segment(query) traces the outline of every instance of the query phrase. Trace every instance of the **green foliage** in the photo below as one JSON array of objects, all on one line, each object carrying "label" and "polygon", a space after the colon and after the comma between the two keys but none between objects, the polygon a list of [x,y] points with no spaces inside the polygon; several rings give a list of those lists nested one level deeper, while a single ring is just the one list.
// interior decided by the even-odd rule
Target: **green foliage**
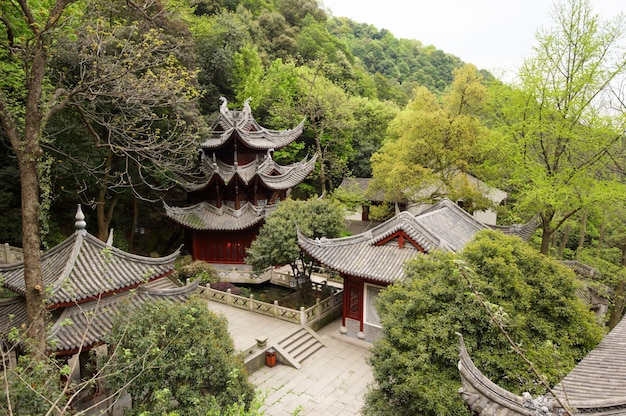
[{"label": "green foliage", "polygon": [[459,254],[436,252],[426,256],[419,256],[407,265],[405,278],[381,293],[377,306],[383,327],[383,338],[375,343],[370,361],[377,385],[367,396],[366,415],[463,415],[468,413],[457,391],[460,386],[457,364],[459,358],[457,332],[462,333],[469,351],[479,369],[500,386],[518,394],[524,391],[544,394],[545,388],[533,379],[521,358],[515,355],[459,273],[457,262],[461,261],[470,268],[472,285],[486,302],[499,312],[508,333],[540,371],[549,385],[553,385],[577,363],[601,339],[603,332],[584,303],[576,297],[577,282],[571,270],[538,253],[518,238],[491,231],[483,231]]},{"label": "green foliage", "polygon": [[126,310],[119,314],[106,341],[113,347],[108,365],[113,369],[105,378],[107,386],[114,392],[125,386],[133,400],[132,414],[175,412],[180,415],[206,413],[249,406],[255,396],[253,386],[248,382],[242,359],[236,352],[228,331],[225,319],[210,312],[202,301],[193,299],[184,304],[174,304],[167,302],[148,302],[137,308]]},{"label": "green foliage", "polygon": [[290,199],[280,202],[275,211],[267,218],[266,222],[261,228],[258,236],[253,242],[247,253],[246,262],[254,267],[255,271],[261,272],[270,266],[290,264],[294,269],[298,270],[297,262],[300,257],[300,251],[297,241],[297,228],[305,235],[311,238],[319,238],[323,237],[332,238],[339,236],[344,227],[343,216],[343,211],[337,203],[326,199],[315,198],[305,201],[298,201]]},{"label": "green foliage", "polygon": [[530,217],[538,212],[541,216],[543,233],[541,251],[548,255],[552,235],[571,217],[597,204],[603,207],[618,195],[625,195],[606,166],[623,159],[622,133],[624,129],[624,117],[615,116],[604,108],[604,99],[597,98],[608,92],[606,87],[621,77],[626,69],[624,62],[625,16],[618,16],[612,21],[603,22],[593,13],[587,0],[570,0],[558,4],[553,15],[553,25],[537,34],[536,55],[526,60],[519,74],[521,82],[517,90],[494,84],[491,96],[492,114],[498,114],[499,121],[493,130],[493,135],[484,143],[490,156],[488,161],[493,177],[510,191],[518,207]]},{"label": "green foliage", "polygon": [[486,132],[476,114],[482,110],[487,90],[474,66],[467,65],[455,71],[455,79],[451,89],[444,97],[442,106],[434,94],[424,87],[417,88],[411,101],[403,111],[399,112],[389,126],[388,141],[371,159],[374,179],[371,184],[371,192],[383,192],[386,200],[431,203],[445,197],[463,200],[469,211],[488,208],[493,204],[465,175],[480,159],[476,145]]},{"label": "green foliage", "polygon": [[200,279],[200,284],[214,283],[220,281],[215,268],[207,262],[200,260],[196,260],[182,266],[176,270],[177,276],[182,282],[193,281]]},{"label": "green foliage", "polygon": [[[392,99],[399,105],[404,105],[411,90],[417,85],[422,85],[433,91],[443,92],[453,79],[453,70],[461,66],[462,62],[458,57],[448,54],[431,46],[423,46],[419,40],[397,39],[386,29],[379,30],[369,23],[358,23],[346,18],[334,18],[329,21],[330,32],[346,42],[350,50],[355,57],[359,58],[366,70],[372,75],[379,74],[381,82],[378,91],[378,98],[383,99]],[[390,85],[395,81],[398,86],[395,90],[395,96],[384,96],[395,88],[383,88]]]},{"label": "green foliage", "polygon": [[67,369],[58,366],[53,359],[34,360],[28,355],[22,355],[17,366],[6,369],[1,386],[3,391],[0,397],[0,414],[23,415],[47,414],[50,410],[55,414],[73,414],[70,410],[63,409],[67,403],[64,399],[64,387],[69,387],[60,382],[62,370],[67,374]]},{"label": "green foliage", "polygon": [[370,220],[383,222],[388,220],[392,218],[396,214],[395,209],[395,204],[390,202],[385,202],[378,204],[374,204],[370,206],[369,217]]}]

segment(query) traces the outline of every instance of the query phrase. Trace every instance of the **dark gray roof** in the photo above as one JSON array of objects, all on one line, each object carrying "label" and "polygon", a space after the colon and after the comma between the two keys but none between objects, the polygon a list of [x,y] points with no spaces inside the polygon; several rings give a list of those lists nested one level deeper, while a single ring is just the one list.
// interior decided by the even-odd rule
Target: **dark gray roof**
[{"label": "dark gray roof", "polygon": [[[198,286],[199,280],[181,287],[168,278],[161,278],[154,281],[143,284],[134,290],[120,292],[64,308],[61,313],[54,321],[48,333],[48,339],[53,347],[51,352],[63,354],[76,352],[80,347],[87,348],[103,343],[107,334],[111,329],[116,314],[128,301],[134,308],[148,301],[155,301],[162,300],[176,302],[184,302]],[[13,298],[0,300],[0,335],[5,336],[12,327],[20,328],[26,321],[26,307],[24,297],[19,296]]]},{"label": "dark gray roof", "polygon": [[0,300],[0,338],[4,338],[10,329],[14,327],[20,328],[22,324],[27,323],[27,314],[25,304],[25,299],[22,295]]},{"label": "dark gray roof", "polygon": [[172,207],[165,204],[166,215],[173,220],[183,226],[195,230],[205,230],[234,231],[247,229],[263,221],[265,217],[275,209],[276,205],[256,206],[249,202],[244,203],[239,210],[223,205],[219,208],[205,201],[192,206],[186,207]]},{"label": "dark gray roof", "polygon": [[455,252],[461,250],[465,244],[471,240],[477,232],[489,227],[473,217],[455,203],[447,199],[444,199],[423,211],[416,216],[416,220],[432,233],[438,237],[449,250]]},{"label": "dark gray roof", "polygon": [[218,119],[213,125],[211,136],[204,141],[201,145],[202,148],[207,150],[219,148],[231,139],[237,137],[250,148],[260,150],[279,149],[289,144],[298,138],[302,133],[304,124],[304,120],[297,126],[293,129],[287,130],[273,130],[267,129],[259,125],[251,114],[251,110],[247,100],[242,111],[234,111],[228,109],[226,100],[222,98],[223,103],[220,109],[220,114]]},{"label": "dark gray roof", "polygon": [[[44,283],[50,294],[48,301],[49,306],[79,302],[109,292],[124,290],[173,272],[174,262],[180,251],[177,251],[166,257],[154,258],[133,255],[106,244],[83,230],[78,230],[73,235],[57,246],[41,255],[41,264]],[[6,288],[21,295],[25,295],[25,287],[23,275],[24,262],[7,265],[0,265],[0,273],[4,279],[3,283]]]},{"label": "dark gray roof", "polygon": [[77,351],[81,345],[85,348],[102,344],[105,340],[106,336],[111,329],[117,314],[122,306],[129,302],[133,307],[137,307],[148,301],[159,301],[184,302],[198,286],[199,279],[185,286],[180,287],[167,278],[162,278],[153,283],[151,282],[140,286],[136,289],[115,294],[99,299],[92,300],[86,303],[65,308],[50,330],[48,337],[54,347],[54,351],[63,354]]},{"label": "dark gray roof", "polygon": [[[571,406],[581,413],[590,414],[626,414],[626,320],[623,320],[601,341],[599,345],[582,359],[573,370],[564,377],[560,383],[553,388],[556,395],[563,400],[568,399]],[[611,409],[614,413],[600,413]]]},{"label": "dark gray roof", "polygon": [[[626,319],[623,320],[568,374],[553,388],[553,392],[563,403],[567,403],[573,410],[573,415],[626,415]],[[466,350],[461,337],[460,357],[459,368],[463,386],[461,393],[464,400],[469,407],[481,416],[510,415],[536,415],[531,410],[532,401],[527,398],[515,395],[494,384],[476,368]],[[545,416],[558,415],[560,406],[553,396],[547,395],[534,400],[534,402],[548,403],[553,409],[550,413],[540,413]]]},{"label": "dark gray roof", "polygon": [[313,258],[330,268],[352,276],[375,280],[386,283],[390,283],[402,277],[405,262],[422,251],[408,242],[400,249],[397,242],[392,241],[379,245],[387,238],[400,231],[427,253],[436,248],[451,251],[460,250],[481,229],[488,228],[446,198],[416,217],[405,211],[400,213],[393,218],[361,234],[341,238],[312,240],[298,232],[298,242],[301,248]]},{"label": "dark gray roof", "polygon": [[203,156],[201,164],[201,169],[203,174],[202,178],[192,181],[186,181],[183,185],[187,191],[193,191],[202,189],[209,185],[215,176],[218,176],[224,184],[229,184],[236,176],[247,186],[254,178],[258,178],[268,189],[275,190],[287,190],[297,185],[304,180],[309,173],[314,169],[316,161],[317,155],[315,155],[310,159],[306,158],[299,162],[283,166],[276,163],[270,156],[262,160],[256,160],[244,165],[230,165],[219,160],[213,160]]}]

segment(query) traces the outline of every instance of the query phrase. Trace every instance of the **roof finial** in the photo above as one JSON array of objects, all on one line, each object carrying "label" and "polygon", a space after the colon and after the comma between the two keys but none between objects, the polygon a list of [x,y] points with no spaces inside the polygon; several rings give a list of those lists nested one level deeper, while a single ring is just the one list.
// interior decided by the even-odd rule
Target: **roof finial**
[{"label": "roof finial", "polygon": [[79,233],[85,234],[86,232],[86,226],[85,217],[82,211],[81,204],[78,204],[77,211],[75,217],[75,224],[76,232],[81,232]]},{"label": "roof finial", "polygon": [[229,112],[227,99],[224,97],[220,97],[220,99],[219,99],[222,103],[220,107],[220,113],[223,115],[227,115],[228,111]]},{"label": "roof finial", "polygon": [[250,105],[251,97],[250,97],[245,100],[243,108],[243,111],[249,114],[251,114],[251,109]]}]

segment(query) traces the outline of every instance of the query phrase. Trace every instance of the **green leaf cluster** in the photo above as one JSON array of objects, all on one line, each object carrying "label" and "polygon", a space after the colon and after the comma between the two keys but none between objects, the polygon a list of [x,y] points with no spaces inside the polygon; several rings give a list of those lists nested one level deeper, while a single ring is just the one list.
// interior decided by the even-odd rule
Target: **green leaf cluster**
[{"label": "green leaf cluster", "polygon": [[383,338],[374,344],[370,361],[373,368],[376,385],[367,395],[366,415],[459,415],[468,414],[459,394],[460,381],[457,366],[459,356],[457,332],[463,334],[468,349],[478,368],[488,377],[502,387],[518,394],[526,391],[542,395],[546,390],[533,377],[521,358],[515,354],[459,272],[459,262],[472,270],[471,283],[482,299],[498,311],[507,332],[539,370],[549,385],[554,385],[602,338],[603,331],[586,305],[576,297],[577,282],[572,271],[557,262],[539,254],[520,239],[493,231],[483,231],[459,254],[438,252],[416,258],[407,265],[405,279],[389,287],[381,293],[377,305],[383,327]]},{"label": "green leaf cluster", "polygon": [[118,316],[111,332],[107,338],[107,343],[111,346],[110,355],[105,361],[111,370],[105,377],[106,385],[114,392],[124,387],[131,394],[133,401],[132,414],[162,414],[170,411],[180,415],[191,414],[204,414],[236,405],[247,407],[255,397],[253,386],[248,381],[242,358],[236,351],[230,337],[225,319],[207,310],[206,306],[201,300],[192,299],[186,303],[174,304],[167,302],[146,302],[141,307],[123,311]]},{"label": "green leaf cluster", "polygon": [[290,264],[295,270],[299,270],[297,262],[300,258],[300,249],[297,243],[297,229],[310,238],[318,238],[325,237],[330,238],[339,237],[344,228],[343,211],[338,203],[325,199],[316,198],[305,201],[288,199],[279,203],[275,211],[267,218],[266,222],[261,228],[258,236],[253,242],[247,253],[246,262],[254,267],[255,271],[260,272],[271,266]]}]

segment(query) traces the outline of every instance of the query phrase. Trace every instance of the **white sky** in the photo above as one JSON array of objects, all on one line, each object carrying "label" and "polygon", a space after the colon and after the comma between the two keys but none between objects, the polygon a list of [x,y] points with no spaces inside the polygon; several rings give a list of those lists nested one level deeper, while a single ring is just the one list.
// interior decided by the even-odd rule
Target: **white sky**
[{"label": "white sky", "polygon": [[[371,23],[379,29],[388,29],[397,38],[415,39],[459,57],[465,62],[474,64],[480,69],[486,69],[502,79],[509,80],[514,78],[518,68],[525,58],[532,55],[532,48],[536,45],[535,34],[540,27],[550,25],[553,1],[547,0],[322,0],[323,6],[331,11],[332,15],[337,17],[344,16],[360,23]],[[626,0],[590,0],[591,7],[603,20],[612,19],[620,12],[626,13]]]}]

